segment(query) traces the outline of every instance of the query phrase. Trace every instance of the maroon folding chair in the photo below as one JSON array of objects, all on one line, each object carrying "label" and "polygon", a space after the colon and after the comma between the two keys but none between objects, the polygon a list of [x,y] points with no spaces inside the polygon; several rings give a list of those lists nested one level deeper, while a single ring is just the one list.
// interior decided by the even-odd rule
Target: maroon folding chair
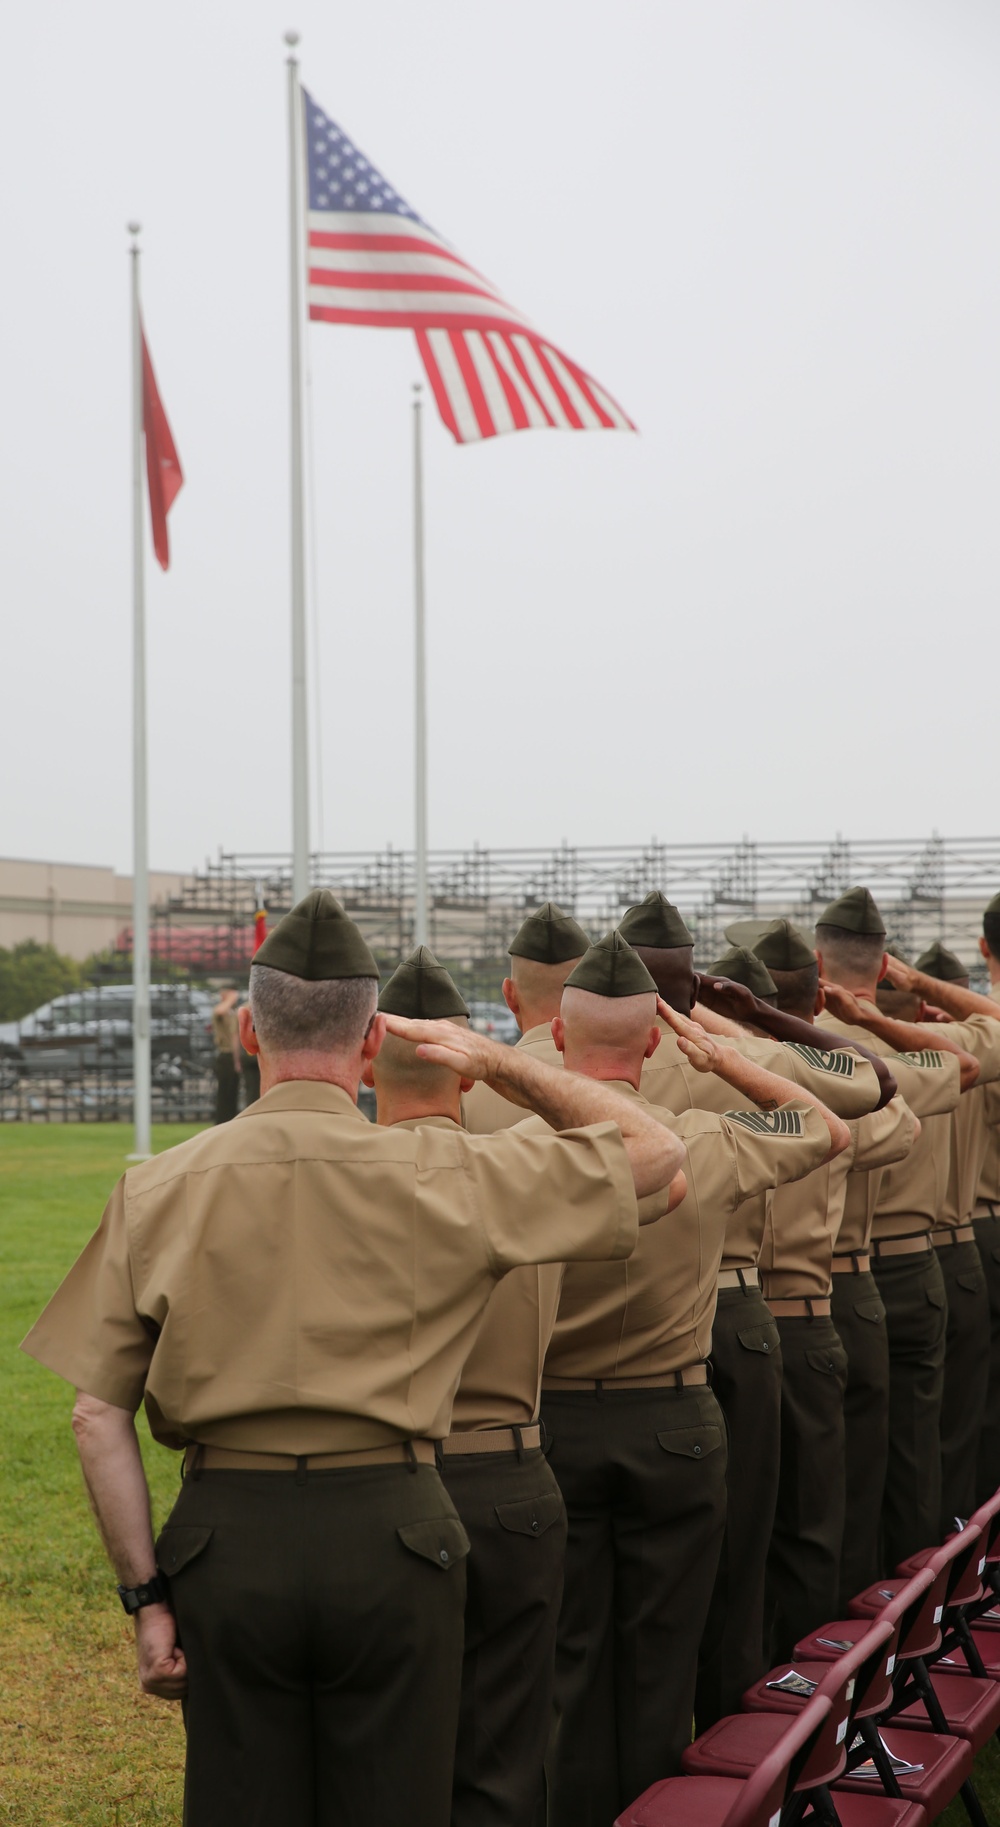
[{"label": "maroon folding chair", "polygon": [[[930,1556],[927,1567],[936,1571],[944,1565],[949,1571],[941,1646],[929,1655],[913,1657],[897,1690],[891,1716],[893,1723],[920,1731],[945,1733],[968,1740],[975,1755],[1000,1727],[1000,1682],[973,1672],[975,1650],[972,1638],[973,1658],[968,1655],[970,1640],[968,1619],[981,1609],[982,1579],[989,1547],[986,1530],[993,1517],[977,1513],[965,1530],[954,1536]],[[955,1650],[962,1646],[964,1666],[955,1667]],[[1000,1496],[996,1502],[996,1518],[1000,1524]]]},{"label": "maroon folding chair", "polygon": [[[829,1698],[818,1694],[796,1715],[782,1721],[782,1733],[746,1779],[687,1776],[668,1778],[653,1784],[620,1815],[614,1827],[778,1827],[797,1766],[806,1758],[823,1729],[831,1708]],[[924,1827],[924,1822],[906,1822],[898,1827]]]},{"label": "maroon folding chair", "polygon": [[[899,1637],[899,1619],[884,1616],[870,1624],[857,1643],[842,1651],[838,1659],[851,1664],[853,1685],[848,1684],[848,1716],[851,1721],[883,1711],[892,1697],[891,1673],[895,1663]],[[743,1696],[743,1708],[749,1712],[776,1713],[794,1712],[801,1709],[809,1695],[823,1684],[830,1669],[830,1661],[796,1657],[793,1662],[779,1665],[751,1687]]]}]

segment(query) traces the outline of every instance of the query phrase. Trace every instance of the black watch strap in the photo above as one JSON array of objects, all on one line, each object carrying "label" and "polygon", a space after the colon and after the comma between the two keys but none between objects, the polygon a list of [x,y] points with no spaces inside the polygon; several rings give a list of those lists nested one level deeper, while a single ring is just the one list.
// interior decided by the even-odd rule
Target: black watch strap
[{"label": "black watch strap", "polygon": [[117,1586],[117,1592],[126,1613],[130,1616],[146,1606],[165,1601],[168,1596],[166,1581],[158,1573],[149,1582],[133,1587]]}]

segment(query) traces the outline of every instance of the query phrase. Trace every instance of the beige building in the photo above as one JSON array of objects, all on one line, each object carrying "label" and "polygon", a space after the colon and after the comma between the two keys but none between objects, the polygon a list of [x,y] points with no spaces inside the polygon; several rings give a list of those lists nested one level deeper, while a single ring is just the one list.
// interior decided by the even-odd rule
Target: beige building
[{"label": "beige building", "polygon": [[[52,944],[59,952],[79,961],[114,944],[122,930],[131,924],[132,879],[107,867],[0,858],[0,947],[9,948],[26,939]],[[150,872],[150,905],[180,891],[189,878],[180,874]]]}]

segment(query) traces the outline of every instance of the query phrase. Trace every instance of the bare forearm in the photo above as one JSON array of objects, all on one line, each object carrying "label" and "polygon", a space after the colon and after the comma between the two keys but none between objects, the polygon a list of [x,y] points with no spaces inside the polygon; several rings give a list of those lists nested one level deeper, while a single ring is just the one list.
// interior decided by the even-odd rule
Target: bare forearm
[{"label": "bare forearm", "polygon": [[806,1088],[791,1082],[751,1061],[730,1049],[721,1048],[713,1071],[763,1109],[771,1110],[792,1102],[804,1102],[814,1107],[822,1117],[831,1135],[831,1156],[842,1152],[849,1142],[850,1133],[845,1123],[833,1114],[822,1101]]},{"label": "bare forearm", "polygon": [[[896,1093],[896,1083],[886,1062],[876,1053],[868,1049],[854,1037],[848,1038],[776,1009],[758,999],[744,986],[702,976],[698,980],[700,994],[713,999],[710,1005],[717,1017],[730,1022],[735,1014],[781,1044],[793,1043],[828,1052],[851,1051],[868,1060],[880,1083],[880,1096],[876,1109],[882,1109]],[[720,1005],[727,1002],[733,1005],[729,1017],[722,1013]],[[738,1034],[744,1030],[736,1028],[729,1030]]]},{"label": "bare forearm", "polygon": [[148,1490],[133,1417],[128,1412],[80,1394],[74,1409],[73,1426],[89,1498],[108,1556],[120,1582],[128,1587],[143,1584],[154,1576],[156,1569]]},{"label": "bare forearm", "polygon": [[964,1022],[974,1015],[984,1015],[1000,1022],[1000,1004],[955,983],[932,978],[923,973],[914,971],[914,991],[926,1002],[943,1010],[958,1021]]}]

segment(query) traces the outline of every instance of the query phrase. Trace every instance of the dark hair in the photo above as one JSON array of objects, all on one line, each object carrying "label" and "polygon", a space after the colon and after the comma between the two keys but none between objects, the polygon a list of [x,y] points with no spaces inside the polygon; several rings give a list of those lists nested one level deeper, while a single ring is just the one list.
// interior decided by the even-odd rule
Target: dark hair
[{"label": "dark hair", "polygon": [[769,965],[769,972],[777,990],[777,1007],[782,1012],[810,1020],[814,1014],[819,984],[819,966],[815,960],[812,964],[792,970],[781,970]]},{"label": "dark hair", "polygon": [[983,932],[989,951],[994,958],[1000,963],[1000,912],[985,912],[983,919]]}]

